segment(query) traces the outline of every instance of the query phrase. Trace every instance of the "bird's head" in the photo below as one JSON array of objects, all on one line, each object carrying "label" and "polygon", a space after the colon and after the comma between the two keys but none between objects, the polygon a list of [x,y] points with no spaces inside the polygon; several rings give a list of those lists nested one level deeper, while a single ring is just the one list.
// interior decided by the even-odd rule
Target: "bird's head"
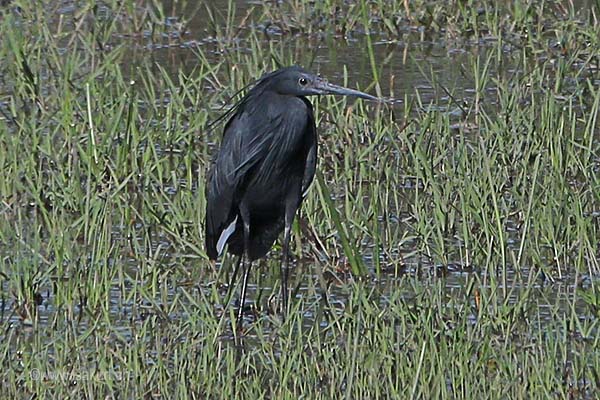
[{"label": "bird's head", "polygon": [[264,84],[268,89],[283,95],[298,96],[325,95],[338,95],[359,97],[365,99],[378,101],[379,99],[366,93],[332,84],[322,77],[314,75],[297,66],[293,66],[280,69],[276,71],[266,75],[260,80],[260,84]]}]

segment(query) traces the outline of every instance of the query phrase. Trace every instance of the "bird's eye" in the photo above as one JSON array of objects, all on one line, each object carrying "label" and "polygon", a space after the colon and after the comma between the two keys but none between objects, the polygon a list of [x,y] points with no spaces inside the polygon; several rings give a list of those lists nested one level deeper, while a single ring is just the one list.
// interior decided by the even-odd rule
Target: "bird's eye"
[{"label": "bird's eye", "polygon": [[298,79],[300,80],[298,81],[301,86],[305,86],[308,82],[308,80],[306,78],[302,77]]}]

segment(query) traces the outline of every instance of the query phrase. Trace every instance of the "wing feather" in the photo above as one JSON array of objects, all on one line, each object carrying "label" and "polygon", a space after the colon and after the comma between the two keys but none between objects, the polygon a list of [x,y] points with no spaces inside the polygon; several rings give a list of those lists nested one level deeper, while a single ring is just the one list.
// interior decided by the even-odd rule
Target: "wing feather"
[{"label": "wing feather", "polygon": [[256,110],[253,106],[250,110],[242,104],[226,125],[221,146],[213,162],[206,189],[207,200],[205,234],[206,247],[209,258],[216,259],[222,249],[223,243],[219,241],[224,230],[228,229],[228,235],[233,234],[232,223],[236,218],[241,195],[251,176],[251,172],[266,156],[270,148],[274,132],[280,127],[277,118],[256,118]]}]

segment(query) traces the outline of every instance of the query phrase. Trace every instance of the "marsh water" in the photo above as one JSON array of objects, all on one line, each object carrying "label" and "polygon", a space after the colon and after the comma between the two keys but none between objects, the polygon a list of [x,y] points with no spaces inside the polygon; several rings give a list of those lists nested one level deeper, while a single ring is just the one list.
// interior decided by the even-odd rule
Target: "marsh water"
[{"label": "marsh water", "polygon": [[[235,2],[234,13],[229,9],[232,3],[227,1],[213,1],[210,5],[214,15],[210,15],[205,7],[191,7],[185,21],[181,20],[180,2],[164,1],[166,33],[157,36],[147,29],[137,36],[126,35],[113,37],[113,44],[126,46],[129,56],[123,59],[123,70],[126,74],[140,64],[158,64],[175,77],[179,71],[192,72],[198,63],[198,47],[214,63],[220,63],[229,52],[247,54],[249,64],[253,59],[253,45],[247,35],[253,31],[266,55],[270,55],[269,48],[283,49],[299,64],[314,72],[326,77],[332,82],[375,92],[379,90],[382,96],[395,98],[396,113],[402,113],[404,101],[414,101],[418,97],[422,108],[432,107],[447,114],[450,119],[463,124],[463,108],[469,108],[476,100],[475,83],[469,70],[475,59],[485,60],[489,51],[497,51],[490,44],[496,42],[493,37],[457,37],[452,41],[421,29],[408,27],[398,33],[395,37],[386,32],[370,31],[368,37],[364,31],[335,32],[322,30],[315,20],[315,30],[307,34],[264,18],[260,19],[245,18],[260,4],[252,1]],[[423,281],[440,285],[451,295],[454,290],[466,287],[478,271],[457,260],[443,266],[431,264],[427,258],[417,253],[408,239],[397,250],[404,255],[402,269],[394,268],[373,281],[373,285],[386,286],[389,282],[411,275],[422,276]],[[580,275],[568,269],[560,278],[536,281],[530,289],[539,293],[531,296],[537,299],[541,317],[549,320],[557,317],[547,311],[571,298],[580,285],[589,285],[594,276]],[[306,286],[306,282],[316,282],[314,267],[315,260],[298,260],[294,281],[299,284],[298,295],[319,297],[319,289]],[[273,268],[256,268],[263,276],[259,279],[254,275],[250,288],[249,299],[256,298],[264,287],[278,279],[276,263],[272,261]],[[229,41],[215,36],[214,20],[225,19],[229,13],[239,34]],[[522,49],[507,42],[503,49],[504,64],[489,66],[494,71],[501,69],[508,74],[517,73],[511,59]],[[522,268],[517,272],[509,269],[501,281],[506,290],[512,288],[516,294],[520,289],[518,285],[531,271]],[[39,310],[40,323],[45,323],[53,318],[51,287],[40,292],[43,300]],[[127,310],[123,310],[121,285],[115,284],[114,299],[116,322],[123,316],[124,330],[128,329]],[[77,12],[77,4],[66,2],[56,16],[56,24],[60,23],[61,15],[69,15]],[[487,89],[491,95],[477,101],[485,101],[489,111],[496,101],[494,84],[490,84]],[[338,297],[335,284],[330,287],[330,303],[344,302],[344,297]],[[373,79],[372,61],[380,67],[378,88],[372,85]],[[208,114],[214,120],[221,112],[219,103]],[[409,193],[415,189],[408,176],[406,187],[397,189]],[[133,257],[129,262],[129,268],[135,272],[140,262]],[[5,313],[12,308],[10,297],[5,297],[3,304]],[[157,251],[165,238],[157,237],[152,251]],[[207,83],[206,94],[213,95],[216,89]],[[549,37],[550,47],[560,44],[557,38]],[[365,261],[372,264],[370,252],[365,251]],[[11,322],[20,323],[20,318],[12,313]],[[575,7],[586,7],[587,2],[575,2]],[[552,58],[553,54],[541,54],[539,59]],[[11,257],[6,246],[1,257]],[[583,320],[592,317],[582,312],[580,316]],[[411,289],[407,284],[406,296],[411,297]],[[277,249],[271,255],[275,260],[279,257]],[[193,261],[190,268],[197,268],[199,263]],[[121,234],[116,227],[115,239]],[[374,53],[368,54],[367,48],[372,48]],[[478,141],[475,132],[472,141]],[[209,281],[201,287],[211,286]],[[241,68],[239,64],[230,68]]]}]

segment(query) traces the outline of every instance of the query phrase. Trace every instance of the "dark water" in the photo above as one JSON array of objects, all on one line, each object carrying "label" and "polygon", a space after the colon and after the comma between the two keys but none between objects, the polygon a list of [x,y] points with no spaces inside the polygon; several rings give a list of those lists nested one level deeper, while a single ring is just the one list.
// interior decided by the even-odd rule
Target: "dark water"
[{"label": "dark water", "polygon": [[[174,73],[180,69],[189,73],[199,61],[193,49],[198,47],[216,62],[220,61],[229,53],[252,54],[252,47],[246,33],[252,30],[256,31],[264,50],[272,46],[276,51],[265,51],[266,58],[276,59],[281,49],[293,58],[292,62],[327,77],[331,82],[342,83],[346,72],[348,77],[348,85],[364,88],[373,82],[371,62],[367,53],[368,43],[367,35],[359,31],[343,35],[324,32],[309,35],[284,32],[265,18],[247,21],[240,30],[239,38],[229,41],[215,37],[208,14],[201,6],[188,21],[182,35],[180,29],[181,22],[176,16],[181,8],[177,2],[163,1],[166,14],[174,13],[169,23],[174,29],[173,34],[166,34],[158,38],[146,31],[146,36],[131,41],[133,63],[137,57],[149,57]],[[433,37],[423,39],[424,34],[415,28],[406,32],[403,37],[390,38],[387,34],[371,32],[374,59],[380,75],[379,85],[383,95],[402,99],[405,94],[413,94],[417,89],[424,104],[436,99],[444,105],[444,99],[449,100],[440,86],[432,87],[431,79],[444,86],[459,100],[471,100],[474,90],[474,83],[464,73],[473,57],[486,57],[487,44],[491,44],[492,39],[459,40],[455,43],[442,42]],[[235,21],[241,21],[253,8],[260,9],[256,2],[248,1],[235,2]],[[212,1],[209,5],[216,10],[215,14],[227,15],[228,1]],[[290,60],[281,60],[282,64],[288,64]]]}]

